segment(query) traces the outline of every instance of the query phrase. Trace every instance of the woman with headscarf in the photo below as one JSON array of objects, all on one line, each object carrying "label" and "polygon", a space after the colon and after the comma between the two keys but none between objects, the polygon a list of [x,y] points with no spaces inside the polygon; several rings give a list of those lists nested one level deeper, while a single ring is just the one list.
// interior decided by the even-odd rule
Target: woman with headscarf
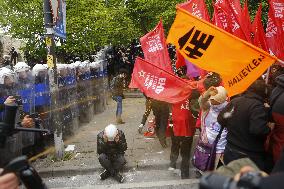
[{"label": "woman with headscarf", "polygon": [[[228,104],[227,99],[227,92],[225,88],[221,86],[217,87],[210,87],[199,99],[199,104],[201,108],[202,112],[201,117],[201,133],[200,140],[204,143],[214,144],[216,138],[221,130],[221,125],[217,122],[217,118],[219,114],[226,106]],[[214,168],[217,168],[219,161],[222,157],[224,153],[225,147],[227,142],[226,140],[227,130],[223,129],[221,136],[217,144],[216,149],[216,155],[215,164]]]}]

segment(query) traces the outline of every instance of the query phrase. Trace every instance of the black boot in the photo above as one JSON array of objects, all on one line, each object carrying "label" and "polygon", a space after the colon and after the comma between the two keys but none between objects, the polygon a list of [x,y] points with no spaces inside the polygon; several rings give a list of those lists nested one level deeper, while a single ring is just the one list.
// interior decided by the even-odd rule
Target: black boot
[{"label": "black boot", "polygon": [[125,179],[118,171],[114,176],[115,180],[116,180],[120,183],[123,183]]},{"label": "black boot", "polygon": [[185,171],[181,170],[181,179],[189,179],[189,171]]},{"label": "black boot", "polygon": [[110,177],[111,176],[110,172],[107,171],[107,170],[103,170],[105,171],[100,174],[100,179],[103,180],[104,180]]}]

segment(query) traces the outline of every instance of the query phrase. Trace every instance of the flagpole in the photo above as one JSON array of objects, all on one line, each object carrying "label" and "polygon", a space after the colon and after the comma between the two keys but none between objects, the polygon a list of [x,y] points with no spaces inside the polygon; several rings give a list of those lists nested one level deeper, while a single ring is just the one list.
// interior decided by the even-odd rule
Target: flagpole
[{"label": "flagpole", "polygon": [[278,62],[284,65],[284,61],[283,61],[279,59],[277,59]]},{"label": "flagpole", "polygon": [[[135,59],[140,59],[145,62],[146,62],[154,67],[159,69],[175,77],[177,76],[172,73],[164,69],[157,66],[146,60],[141,58],[142,57],[138,57]],[[179,77],[176,78],[187,84],[191,84],[188,82],[187,82],[183,79]]]},{"label": "flagpole", "polygon": [[[45,37],[46,41],[47,59],[47,61],[50,60],[49,64],[48,64],[50,69],[53,69],[53,82],[51,82],[52,90],[52,107],[57,108],[58,104],[59,97],[58,92],[58,79],[56,61],[55,47],[54,36],[54,28],[52,11],[51,7],[50,0],[43,0],[44,22],[46,33]],[[52,116],[55,131],[54,132],[54,141],[56,156],[56,158],[60,160],[63,159],[64,153],[64,149],[63,136],[62,138],[63,132],[62,125],[58,114],[54,113]]]}]

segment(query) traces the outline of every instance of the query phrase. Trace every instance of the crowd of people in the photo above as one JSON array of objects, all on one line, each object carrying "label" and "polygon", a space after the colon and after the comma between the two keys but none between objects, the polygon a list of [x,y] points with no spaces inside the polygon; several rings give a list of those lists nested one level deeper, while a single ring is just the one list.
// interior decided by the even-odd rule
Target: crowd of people
[{"label": "crowd of people", "polygon": [[[246,91],[239,95],[231,97],[228,97],[226,89],[222,85],[222,81],[218,74],[214,73],[210,73],[203,78],[188,78],[180,68],[177,72],[181,78],[186,78],[196,82],[196,88],[187,99],[177,104],[171,104],[146,97],[146,109],[140,124],[137,129],[139,133],[142,133],[148,117],[152,111],[155,118],[155,133],[159,140],[163,149],[167,147],[166,137],[170,134],[171,140],[171,150],[169,171],[177,169],[177,160],[180,153],[182,160],[180,168],[181,172],[181,178],[185,179],[190,177],[189,172],[190,160],[199,173],[202,174],[207,171],[213,171],[223,166],[230,165],[231,162],[238,161],[242,162],[245,159],[249,159],[251,164],[255,165],[258,169],[270,174],[274,166],[279,161],[284,146],[283,115],[282,101],[284,97],[283,89],[284,85],[284,69],[279,65],[274,65],[269,75],[264,75],[253,83]],[[198,140],[196,146],[192,146],[194,134],[199,134]],[[117,100],[118,104],[118,110],[121,109],[121,101]],[[190,157],[190,151],[193,151],[193,158]],[[265,77],[269,78],[265,81]],[[115,92],[113,96],[117,96]]]},{"label": "crowd of people", "polygon": [[[244,93],[229,98],[226,90],[222,85],[222,81],[217,73],[209,73],[204,77],[186,77],[185,68],[175,70],[179,77],[190,80],[195,83],[196,87],[184,101],[176,104],[171,104],[147,97],[145,103],[146,109],[137,131],[141,134],[147,125],[147,119],[152,110],[155,118],[155,133],[162,147],[167,149],[168,145],[166,138],[171,136],[171,150],[169,166],[169,170],[176,170],[179,154],[182,158],[180,169],[182,179],[190,179],[190,161],[200,174],[209,171],[219,170],[223,167],[228,166],[237,160],[242,165],[247,165],[245,160],[250,159],[249,164],[269,174],[275,172],[275,165],[282,161],[281,156],[284,145],[283,113],[282,102],[284,100],[284,69],[278,65],[274,65],[269,75],[265,75],[254,82]],[[28,116],[32,111],[46,111],[51,102],[50,95],[40,94],[33,102],[24,100],[29,100],[25,94],[18,92],[30,88],[29,85],[43,83],[48,84],[51,78],[46,65],[38,64],[31,68],[25,62],[18,62],[12,69],[5,67],[0,68],[1,100],[1,110],[3,119],[3,107],[16,102],[18,94],[22,99],[24,116],[19,126],[30,128],[34,126],[33,120]],[[127,149],[125,134],[115,126],[111,124],[98,134],[97,149],[99,156],[99,161],[105,170],[99,175],[102,180],[113,177],[120,182],[124,182],[124,178],[120,172],[127,161],[123,155]],[[100,64],[77,60],[71,64],[58,64],[58,85],[63,88],[79,80],[86,81],[93,77],[105,74]],[[117,103],[116,118],[116,124],[124,124],[122,117],[122,102],[124,98],[123,90],[127,85],[125,73],[123,69],[111,80],[109,88],[113,99]],[[30,135],[19,138],[23,144],[29,143]],[[199,135],[196,146],[192,146],[195,134]],[[13,175],[7,175],[3,180],[11,179]],[[8,163],[2,158],[3,164]],[[43,100],[48,104],[42,104]],[[11,158],[5,153],[5,157]],[[85,109],[81,107],[78,111]],[[193,157],[190,156],[193,150]]]}]

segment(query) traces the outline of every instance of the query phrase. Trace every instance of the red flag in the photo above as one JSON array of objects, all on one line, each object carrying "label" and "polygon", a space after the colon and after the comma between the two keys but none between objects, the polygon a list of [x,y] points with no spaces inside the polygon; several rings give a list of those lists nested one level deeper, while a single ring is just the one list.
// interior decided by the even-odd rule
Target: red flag
[{"label": "red flag", "polygon": [[253,33],[252,39],[252,43],[256,46],[257,46],[268,52],[268,47],[266,42],[265,33],[263,28],[262,19],[262,5],[261,2],[257,12],[252,25],[252,35]]},{"label": "red flag", "polygon": [[270,7],[269,9],[267,26],[266,31],[266,38],[268,47],[271,52],[276,56],[282,60],[284,60],[284,44],[283,40],[284,34],[283,28],[284,22],[284,13],[283,15],[284,7],[284,0],[270,0],[269,5],[270,3]]},{"label": "red flag", "polygon": [[244,30],[246,37],[247,41],[251,43],[252,43],[251,34],[251,26],[252,28],[251,22],[250,15],[248,7],[247,0],[246,0],[242,11],[242,18],[243,20],[241,21],[242,25],[242,29]]},{"label": "red flag", "polygon": [[178,50],[176,52],[176,60],[177,58],[176,63],[176,68],[179,68],[186,65],[184,57],[180,54]]},{"label": "red flag", "polygon": [[163,24],[161,19],[158,25],[157,25],[155,29],[144,36],[140,39],[142,49],[144,53],[145,60],[146,60],[167,71],[172,72],[171,62],[168,51],[164,34]]},{"label": "red flag", "polygon": [[224,5],[222,8],[218,3],[215,4],[213,4],[214,10],[213,20],[213,24],[222,29],[230,33],[232,33],[232,25],[230,13],[229,15],[227,11],[229,9],[224,9]]},{"label": "red flag", "polygon": [[228,1],[230,5],[233,10],[233,12],[240,22],[241,20],[241,14],[242,10],[241,7],[240,0],[228,0]]},{"label": "red flag", "polygon": [[241,17],[241,9],[240,2],[237,0],[224,0],[220,1],[216,1],[214,4],[222,9],[222,11],[226,12],[229,16],[228,21],[230,18],[231,28],[231,33],[236,36],[244,40],[246,40],[246,36],[244,31],[242,29],[239,17]]},{"label": "red flag", "polygon": [[207,8],[205,3],[204,0],[188,0],[187,2],[177,5],[179,7],[187,11],[193,15],[205,20],[209,22],[210,22],[210,16],[209,16]]},{"label": "red flag", "polygon": [[133,70],[131,83],[129,87],[136,86],[148,97],[174,104],[182,101],[189,97],[191,93],[192,89],[196,88],[192,83],[187,80],[182,79],[167,71],[160,68],[155,65],[140,58],[137,58]]}]

